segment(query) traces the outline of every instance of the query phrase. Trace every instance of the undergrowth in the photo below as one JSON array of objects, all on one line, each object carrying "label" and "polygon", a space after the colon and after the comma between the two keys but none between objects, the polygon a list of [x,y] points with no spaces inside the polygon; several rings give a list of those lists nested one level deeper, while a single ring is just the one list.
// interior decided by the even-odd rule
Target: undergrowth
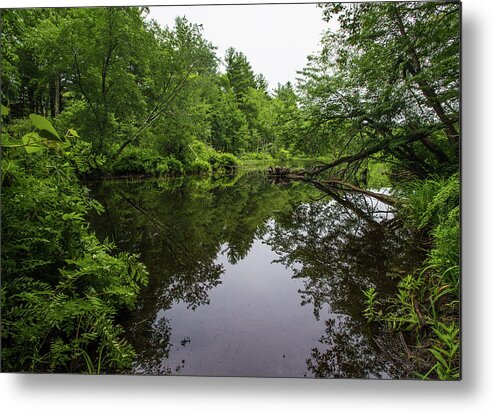
[{"label": "undergrowth", "polygon": [[102,211],[102,206],[88,196],[88,190],[79,184],[76,174],[90,167],[87,163],[101,160],[87,158],[75,132],[60,138],[47,119],[32,118],[32,131],[29,138],[6,133],[2,134],[2,290],[2,371],[111,373],[122,372],[131,367],[135,351],[122,336],[122,329],[116,321],[119,312],[134,305],[140,288],[147,283],[147,270],[134,254],[115,253],[112,244],[99,242],[95,235],[89,231],[86,215],[91,210]]},{"label": "undergrowth", "polygon": [[460,219],[459,204],[460,190],[458,173],[447,179],[439,177],[406,185],[401,188],[402,203],[400,213],[405,223],[408,227],[429,237],[432,246],[423,265],[417,272],[403,276],[398,285],[398,291],[394,297],[384,301],[379,301],[374,290],[364,290],[366,305],[363,315],[369,320],[384,322],[393,330],[404,332],[409,339],[412,359],[416,366],[415,376],[423,379],[460,380],[460,335],[459,331],[460,259]]}]

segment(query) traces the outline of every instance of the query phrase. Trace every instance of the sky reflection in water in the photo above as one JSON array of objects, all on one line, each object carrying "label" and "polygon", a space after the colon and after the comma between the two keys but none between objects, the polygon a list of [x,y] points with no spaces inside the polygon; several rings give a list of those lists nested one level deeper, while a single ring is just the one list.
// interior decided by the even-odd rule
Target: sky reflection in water
[{"label": "sky reflection in water", "polygon": [[252,173],[217,180],[188,178],[164,181],[130,182],[108,182],[92,186],[92,195],[106,207],[106,213],[92,218],[92,226],[100,238],[110,238],[120,249],[139,253],[150,272],[150,283],[142,292],[137,308],[121,320],[136,351],[135,373],[223,376],[324,377],[361,378],[397,378],[406,376],[406,366],[399,353],[399,342],[396,337],[368,325],[361,314],[364,307],[362,289],[373,286],[383,293],[392,293],[396,282],[392,278],[413,269],[422,258],[405,232],[395,227],[386,206],[360,196],[352,196],[336,201],[328,197],[321,199],[321,192],[301,184],[272,185],[263,174]]}]

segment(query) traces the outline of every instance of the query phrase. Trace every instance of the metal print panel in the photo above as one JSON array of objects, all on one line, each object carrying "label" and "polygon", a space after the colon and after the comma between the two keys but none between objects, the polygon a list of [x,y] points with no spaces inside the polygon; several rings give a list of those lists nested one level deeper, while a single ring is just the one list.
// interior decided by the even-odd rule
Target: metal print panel
[{"label": "metal print panel", "polygon": [[387,379],[460,380],[460,4],[456,2],[369,2],[192,6],[1,9],[2,221],[2,354],[2,372]]}]

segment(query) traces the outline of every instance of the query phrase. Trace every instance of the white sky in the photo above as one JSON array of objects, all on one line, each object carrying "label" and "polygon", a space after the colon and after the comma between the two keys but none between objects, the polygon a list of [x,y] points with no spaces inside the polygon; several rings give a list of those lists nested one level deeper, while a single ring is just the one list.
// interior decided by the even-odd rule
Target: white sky
[{"label": "white sky", "polygon": [[326,22],[322,21],[322,10],[313,4],[284,4],[280,5],[193,6],[195,7],[177,6],[151,7],[150,17],[156,20],[162,25],[173,26],[175,17],[185,15],[190,22],[203,25],[203,34],[205,38],[218,48],[216,52],[218,57],[223,59],[227,47],[233,47],[246,55],[255,73],[262,73],[266,78],[271,89],[276,87],[278,83],[294,82],[297,70],[302,70],[306,64],[306,57],[319,49],[319,42],[322,33],[328,26]]}]

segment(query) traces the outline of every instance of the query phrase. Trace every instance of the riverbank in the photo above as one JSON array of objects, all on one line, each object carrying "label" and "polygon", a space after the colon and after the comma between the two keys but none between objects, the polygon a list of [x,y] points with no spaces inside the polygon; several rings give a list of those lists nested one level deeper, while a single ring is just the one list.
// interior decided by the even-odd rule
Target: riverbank
[{"label": "riverbank", "polygon": [[428,246],[427,257],[417,270],[406,274],[398,283],[398,292],[390,299],[379,300],[380,292],[373,287],[364,291],[367,306],[365,314],[369,321],[381,322],[401,334],[406,350],[406,357],[415,364],[414,376],[424,379],[455,380],[460,379],[460,278],[460,192],[459,175],[455,174],[447,179],[438,178],[415,182],[399,187],[400,205],[398,215],[409,229]]}]

